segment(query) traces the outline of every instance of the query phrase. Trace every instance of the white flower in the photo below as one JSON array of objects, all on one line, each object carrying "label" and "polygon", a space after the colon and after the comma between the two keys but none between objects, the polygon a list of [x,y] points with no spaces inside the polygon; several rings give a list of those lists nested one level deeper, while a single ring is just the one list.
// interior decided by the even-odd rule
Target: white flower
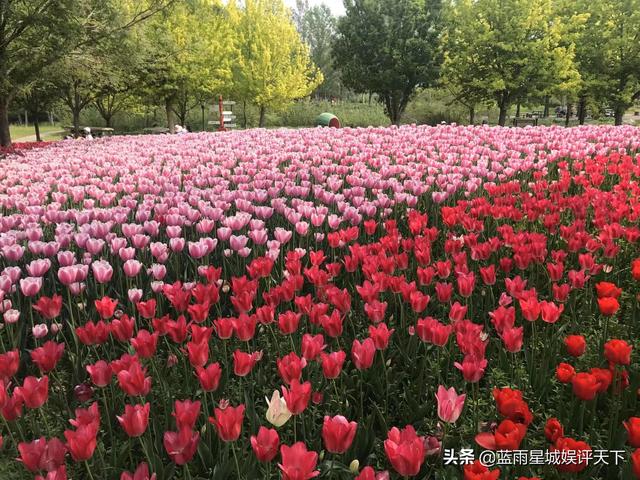
[{"label": "white flower", "polygon": [[278,390],[274,390],[271,400],[265,397],[268,407],[266,414],[267,421],[276,427],[281,427],[288,421],[292,414],[288,409],[284,398],[281,398]]}]

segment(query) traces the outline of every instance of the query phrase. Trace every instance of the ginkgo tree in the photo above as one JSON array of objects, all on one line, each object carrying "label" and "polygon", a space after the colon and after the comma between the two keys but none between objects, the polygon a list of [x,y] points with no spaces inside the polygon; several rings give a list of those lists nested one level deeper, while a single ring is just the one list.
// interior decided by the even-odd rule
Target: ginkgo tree
[{"label": "ginkgo tree", "polygon": [[265,123],[265,114],[267,109],[280,110],[286,108],[292,101],[310,95],[316,87],[322,83],[323,75],[311,60],[308,47],[304,44],[292,20],[290,12],[280,0],[246,0],[241,6],[233,0],[228,5],[229,15],[233,22],[238,56],[234,59],[233,72],[233,94],[239,98],[254,104],[261,110],[259,124],[262,128]]},{"label": "ginkgo tree", "polygon": [[145,54],[139,72],[140,81],[147,95],[163,103],[166,111],[168,128],[173,132],[175,107],[179,97],[187,93],[201,98],[227,92],[231,89],[232,81],[231,61],[236,57],[232,22],[224,5],[218,0],[188,0],[176,3],[162,15],[158,15],[142,26],[141,47]]}]

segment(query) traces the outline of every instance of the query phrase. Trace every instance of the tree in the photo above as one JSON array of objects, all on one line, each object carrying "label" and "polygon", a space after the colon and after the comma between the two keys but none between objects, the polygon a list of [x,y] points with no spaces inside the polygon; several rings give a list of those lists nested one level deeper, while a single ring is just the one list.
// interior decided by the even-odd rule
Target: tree
[{"label": "tree", "polygon": [[52,107],[58,98],[58,92],[56,87],[50,79],[41,78],[37,81],[33,82],[27,87],[21,90],[17,99],[18,103],[28,112],[33,121],[35,131],[36,141],[42,141],[39,122],[40,114]]},{"label": "tree", "polygon": [[63,58],[70,52],[108,37],[117,31],[127,29],[153,15],[174,0],[159,0],[129,1],[129,15],[125,17],[120,14],[122,4],[128,0],[0,0],[0,145],[5,146],[10,145],[11,141],[9,130],[8,113],[10,103],[22,90],[37,80],[45,68]]},{"label": "tree", "polygon": [[144,57],[138,75],[140,81],[144,86],[143,90],[147,95],[160,101],[165,105],[168,127],[173,133],[176,106],[181,96],[195,95],[199,97],[230,91],[232,78],[231,65],[235,49],[231,20],[227,11],[219,0],[188,0],[176,4],[141,27]]},{"label": "tree", "polygon": [[298,0],[298,6],[294,15],[294,19],[303,41],[309,46],[311,58],[314,63],[321,71],[324,79],[321,85],[315,90],[314,94],[319,97],[325,97],[340,94],[341,84],[339,71],[335,67],[332,52],[332,43],[336,33],[337,20],[326,5],[319,5],[309,8],[307,4]]},{"label": "tree", "polygon": [[359,93],[376,93],[392,123],[398,125],[402,114],[417,87],[429,86],[437,79],[441,56],[439,52],[437,40],[440,32],[440,0],[345,0],[346,16],[339,18],[337,28],[338,34],[333,49],[336,65],[341,69],[344,84]]},{"label": "tree", "polygon": [[228,6],[235,21],[235,30],[238,42],[238,57],[234,65],[234,94],[257,105],[260,111],[259,124],[262,128],[265,124],[265,113],[267,108],[278,110],[284,109],[294,100],[308,96],[323,80],[322,74],[311,60],[308,47],[304,44],[292,21],[290,11],[286,8],[281,0],[245,0],[242,10],[233,2]]},{"label": "tree", "polygon": [[525,101],[529,96],[541,94],[552,87],[562,90],[573,88],[580,79],[574,61],[574,44],[563,41],[562,36],[564,29],[560,18],[553,14],[552,0],[459,0],[449,4],[446,10],[446,30],[443,36],[445,55],[442,78],[464,97],[475,100],[492,100],[496,102],[500,111],[499,124],[504,126],[508,109],[513,103]]},{"label": "tree", "polygon": [[604,99],[608,108],[613,108],[616,126],[621,124],[625,111],[640,99],[640,20],[640,0],[601,0],[588,2],[583,0],[577,5],[589,16],[584,29],[577,42],[577,60],[581,74],[584,78],[585,87],[581,95]]}]

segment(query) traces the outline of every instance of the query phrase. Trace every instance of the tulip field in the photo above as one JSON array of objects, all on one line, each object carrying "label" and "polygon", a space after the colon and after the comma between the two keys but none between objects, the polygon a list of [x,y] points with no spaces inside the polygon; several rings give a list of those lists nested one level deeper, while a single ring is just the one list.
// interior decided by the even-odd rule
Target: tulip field
[{"label": "tulip field", "polygon": [[611,126],[502,128],[444,126],[354,129],[255,130],[163,136],[134,136],[60,142],[11,151],[0,165],[0,479],[89,480],[242,479],[329,480],[434,479],[441,480],[640,479],[640,372],[637,345],[640,328],[640,128]]}]

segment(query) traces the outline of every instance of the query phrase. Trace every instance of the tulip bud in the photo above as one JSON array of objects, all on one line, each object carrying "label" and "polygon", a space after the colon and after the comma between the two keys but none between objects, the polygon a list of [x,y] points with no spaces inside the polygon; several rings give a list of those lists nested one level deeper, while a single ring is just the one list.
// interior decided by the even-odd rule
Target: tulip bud
[{"label": "tulip bud", "polygon": [[350,472],[353,474],[357,474],[359,470],[359,461],[356,459],[355,459],[350,463],[349,468]]},{"label": "tulip bud", "polygon": [[74,394],[79,401],[83,402],[87,401],[93,397],[93,390],[91,386],[85,383],[74,386]]}]

